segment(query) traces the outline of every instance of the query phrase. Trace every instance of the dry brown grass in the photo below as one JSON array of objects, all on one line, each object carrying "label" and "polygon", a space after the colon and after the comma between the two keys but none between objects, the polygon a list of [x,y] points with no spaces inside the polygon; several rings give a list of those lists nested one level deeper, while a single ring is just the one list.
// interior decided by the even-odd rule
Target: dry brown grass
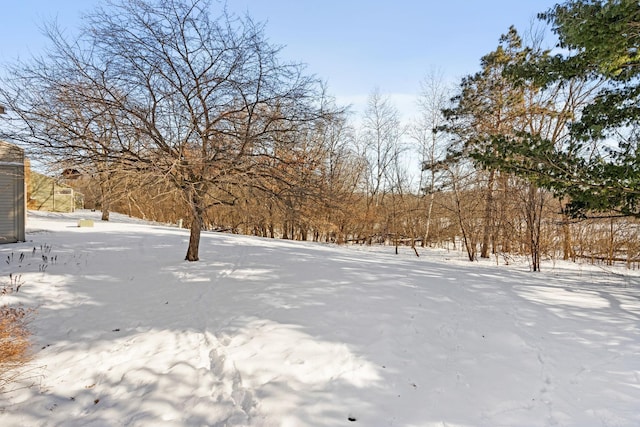
[{"label": "dry brown grass", "polygon": [[0,391],[16,377],[16,370],[24,365],[29,361],[31,356],[30,347],[30,332],[28,325],[33,310],[19,306],[2,306],[0,309]]}]

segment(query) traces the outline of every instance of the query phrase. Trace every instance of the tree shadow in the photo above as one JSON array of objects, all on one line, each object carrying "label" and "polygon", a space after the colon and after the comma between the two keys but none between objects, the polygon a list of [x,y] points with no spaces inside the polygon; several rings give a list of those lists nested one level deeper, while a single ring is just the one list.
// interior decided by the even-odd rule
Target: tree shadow
[{"label": "tree shadow", "polygon": [[[442,260],[391,255],[385,252],[210,233],[203,233],[200,263],[181,261],[189,234],[184,230],[155,227],[150,233],[122,224],[112,227],[31,236],[33,243],[0,248],[0,253],[26,251],[46,243],[59,258],[42,272],[37,255],[30,264],[5,266],[20,271],[26,283],[19,300],[39,306],[35,327],[38,364],[44,365],[39,385],[9,395],[0,414],[1,425],[205,425],[209,426],[278,425],[314,426],[341,425],[436,425],[447,423],[466,425],[546,425],[554,421],[568,425],[593,425],[639,401],[636,355],[640,352],[638,288],[621,286],[617,279],[603,276],[586,283],[570,271],[559,270],[547,275],[474,264],[448,264]],[[634,423],[638,415],[621,413],[621,419]]]}]

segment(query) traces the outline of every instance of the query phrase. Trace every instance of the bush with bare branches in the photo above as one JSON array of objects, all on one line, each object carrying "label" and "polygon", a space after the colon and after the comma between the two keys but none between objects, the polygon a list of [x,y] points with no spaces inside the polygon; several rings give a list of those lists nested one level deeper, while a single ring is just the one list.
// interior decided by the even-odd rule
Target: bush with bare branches
[{"label": "bush with bare branches", "polygon": [[0,307],[0,390],[4,389],[11,382],[19,375],[19,368],[23,366],[29,361],[31,356],[30,347],[30,338],[29,321],[33,312],[33,309],[17,306],[4,305]]}]

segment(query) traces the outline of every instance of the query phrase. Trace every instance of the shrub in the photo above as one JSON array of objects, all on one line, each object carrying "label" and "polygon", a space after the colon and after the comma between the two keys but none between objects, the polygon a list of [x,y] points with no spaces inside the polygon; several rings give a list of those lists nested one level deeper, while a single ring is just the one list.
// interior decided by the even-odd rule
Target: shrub
[{"label": "shrub", "polygon": [[17,376],[16,370],[28,362],[30,358],[30,331],[28,327],[28,323],[33,310],[19,306],[2,306],[0,309],[0,390],[8,384]]}]

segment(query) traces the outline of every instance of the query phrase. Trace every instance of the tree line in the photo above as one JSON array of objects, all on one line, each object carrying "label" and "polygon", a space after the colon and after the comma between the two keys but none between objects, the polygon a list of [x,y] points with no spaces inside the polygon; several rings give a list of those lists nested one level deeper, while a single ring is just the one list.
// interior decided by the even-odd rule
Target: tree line
[{"label": "tree line", "polygon": [[[507,263],[513,254],[528,254],[533,270],[539,270],[542,257],[589,258],[634,265],[638,260],[638,126],[640,7],[636,1],[572,0],[559,4],[538,16],[554,31],[558,45],[545,49],[543,37],[511,28],[499,39],[497,48],[480,59],[480,70],[450,89],[437,74],[424,79],[414,122],[404,125],[390,98],[374,89],[357,125],[348,109],[337,105],[319,78],[305,74],[304,65],[281,60],[279,47],[268,43],[263,24],[230,14],[206,1],[113,0],[85,16],[83,27],[72,40],[53,24],[45,28],[51,47],[44,56],[13,64],[0,84],[0,101],[10,113],[2,129],[5,138],[24,144],[41,160],[53,161],[57,169],[72,168],[81,173],[73,183],[107,220],[111,210],[162,222],[182,222],[191,230],[186,260],[197,261],[201,230],[223,230],[266,237],[346,243],[405,245],[413,247],[434,246],[463,249],[471,260],[494,257]],[[412,165],[421,172],[409,173]]]}]

